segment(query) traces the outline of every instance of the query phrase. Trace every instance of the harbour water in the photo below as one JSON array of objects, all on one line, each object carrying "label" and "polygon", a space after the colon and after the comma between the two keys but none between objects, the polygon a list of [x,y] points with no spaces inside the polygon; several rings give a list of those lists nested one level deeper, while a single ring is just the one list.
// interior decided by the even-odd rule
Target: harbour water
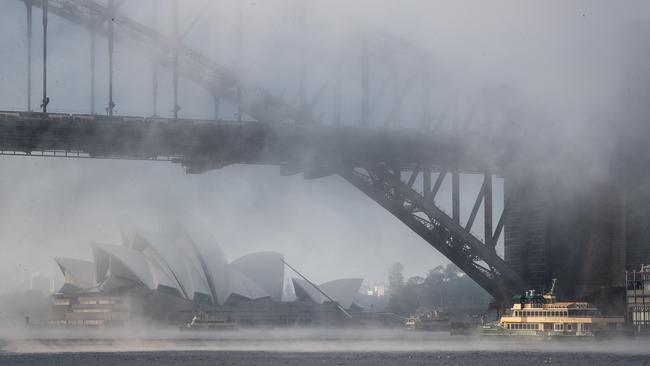
[{"label": "harbour water", "polygon": [[21,366],[60,365],[78,366],[85,365],[128,365],[149,366],[186,365],[190,366],[217,365],[266,365],[270,366],[313,365],[437,365],[458,366],[484,365],[488,366],[507,365],[590,365],[619,365],[623,366],[650,365],[647,355],[623,355],[619,354],[574,352],[568,353],[504,352],[382,352],[377,353],[361,352],[296,353],[278,352],[202,352],[142,352],[96,353],[16,354],[0,356],[0,364]]},{"label": "harbour water", "polygon": [[446,333],[415,332],[387,330],[284,329],[278,330],[242,330],[234,332],[206,333],[181,332],[168,329],[84,331],[63,331],[44,329],[39,331],[5,332],[0,337],[0,365],[91,365],[95,366],[114,365],[164,366],[169,365],[429,365],[495,365],[650,365],[650,342],[646,339],[627,339],[600,341],[538,341],[509,339],[487,340],[476,337],[451,337]]}]

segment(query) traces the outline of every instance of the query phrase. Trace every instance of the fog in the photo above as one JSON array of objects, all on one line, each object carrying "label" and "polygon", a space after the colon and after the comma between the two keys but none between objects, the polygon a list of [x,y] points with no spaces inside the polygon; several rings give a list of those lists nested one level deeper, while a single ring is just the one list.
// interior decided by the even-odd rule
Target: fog
[{"label": "fog", "polygon": [[436,352],[431,358],[450,357],[441,352],[514,352],[518,353],[525,352],[547,354],[551,361],[555,354],[579,351],[582,356],[588,353],[647,355],[649,352],[645,340],[613,339],[597,342],[563,341],[552,341],[546,342],[523,340],[505,342],[469,336],[450,338],[447,334],[435,332],[411,332],[404,330],[311,328],[293,329],[258,330],[252,329],[233,332],[195,332],[181,333],[177,330],[138,327],[140,328],[111,329],[100,332],[84,331],[41,330],[38,334],[13,331],[6,339],[1,333],[0,352],[24,354],[42,353],[133,352],[215,351],[224,352],[269,352],[380,353],[384,354],[394,352],[403,353]]},{"label": "fog", "polygon": [[[232,70],[239,71],[247,85],[264,88],[294,107],[315,96],[322,85],[330,85],[313,110],[313,117],[325,123],[333,123],[335,94],[342,96],[342,124],[355,125],[359,119],[359,50],[362,34],[371,35],[371,121],[380,126],[390,119],[391,98],[410,87],[409,80],[426,78],[431,81],[430,105],[433,124],[447,128],[470,118],[473,130],[501,131],[540,129],[542,138],[532,142],[547,149],[558,148],[593,155],[605,147],[601,142],[614,123],[639,121],[643,116],[643,103],[634,104],[634,114],[625,96],[647,93],[650,69],[637,60],[648,54],[648,2],[575,1],[569,2],[514,1],[365,1],[182,1],[181,28],[185,30],[200,13],[184,42]],[[89,242],[119,243],[119,224],[125,221],[148,224],[162,213],[200,222],[223,247],[229,259],[260,249],[281,252],[316,282],[345,277],[364,277],[368,283],[386,281],[387,268],[396,260],[404,264],[407,276],[419,274],[448,261],[391,215],[337,176],[305,181],[302,176],[280,177],[277,167],[232,166],[200,175],[187,175],[180,166],[166,163],[4,157],[0,159],[0,277],[0,292],[23,290],[32,273],[57,274],[53,256],[90,259]],[[89,32],[52,15],[50,20],[49,111],[73,113],[89,113]],[[25,109],[25,5],[19,0],[4,0],[0,14],[0,109]],[[115,84],[116,114],[151,116],[151,60],[120,42],[116,45]],[[180,103],[183,118],[214,118],[211,95],[189,81],[181,80]],[[96,111],[101,114],[107,104],[106,39],[98,36]],[[410,129],[419,126],[421,87],[416,85],[399,111],[400,124]],[[40,105],[40,10],[35,9],[32,109]],[[172,115],[171,71],[160,68],[159,114]],[[151,1],[126,1],[120,11],[150,26]],[[170,1],[159,1],[159,25],[164,32],[170,32]],[[236,107],[224,101],[220,118],[235,119]],[[467,177],[462,188],[476,193],[481,181]],[[413,64],[412,54],[426,54],[427,64]],[[473,197],[462,201],[465,218],[471,208]],[[500,214],[503,196],[496,192],[495,213]],[[592,167],[597,173],[609,168],[597,163]],[[449,187],[443,186],[439,196],[448,197]]]}]

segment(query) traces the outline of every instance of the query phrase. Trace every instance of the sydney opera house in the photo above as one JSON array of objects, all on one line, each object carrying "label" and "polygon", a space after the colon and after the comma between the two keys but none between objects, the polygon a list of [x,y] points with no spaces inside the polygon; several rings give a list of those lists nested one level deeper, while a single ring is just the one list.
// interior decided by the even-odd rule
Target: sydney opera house
[{"label": "sydney opera house", "polygon": [[285,263],[282,254],[270,252],[251,253],[229,263],[219,245],[209,238],[177,229],[173,234],[138,233],[130,237],[124,236],[122,245],[92,244],[94,261],[63,258],[55,259],[64,276],[64,285],[55,295],[50,311],[50,323],[62,325],[99,325],[122,324],[141,321],[171,324],[184,324],[198,312],[246,325],[336,324],[350,320],[347,311],[361,313],[361,308],[354,303],[363,279],[344,279],[316,285],[302,278],[293,278],[295,299],[283,299],[285,276]]}]

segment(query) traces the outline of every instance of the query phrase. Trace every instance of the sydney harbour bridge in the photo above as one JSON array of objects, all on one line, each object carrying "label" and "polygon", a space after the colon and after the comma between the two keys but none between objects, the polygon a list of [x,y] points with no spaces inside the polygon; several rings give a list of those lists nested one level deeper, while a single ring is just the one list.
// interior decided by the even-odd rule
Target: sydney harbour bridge
[{"label": "sydney harbour bridge", "polygon": [[[354,114],[346,117],[335,83],[317,87],[315,91],[303,90],[299,103],[288,103],[284,97],[242,79],[240,70],[229,69],[183,41],[194,21],[182,25],[178,16],[179,1],[159,2],[172,5],[169,33],[131,17],[123,8],[124,0],[12,0],[24,4],[25,12],[14,15],[27,23],[25,38],[29,45],[24,68],[14,72],[24,75],[28,86],[25,109],[0,112],[0,150],[3,155],[166,161],[183,165],[188,173],[198,174],[233,164],[257,164],[278,166],[281,175],[303,174],[306,180],[338,174],[401,221],[473,279],[503,305],[515,294],[530,288],[542,290],[558,277],[562,296],[605,301],[622,287],[625,269],[650,260],[649,235],[642,230],[644,216],[628,214],[639,197],[622,194],[627,190],[607,181],[586,193],[575,187],[563,188],[561,172],[539,169],[541,157],[528,148],[527,137],[516,132],[521,121],[503,111],[490,126],[476,124],[473,111],[450,126],[429,107],[432,80],[419,66],[430,62],[427,53],[395,37],[364,32],[346,58],[356,87]],[[65,20],[90,35],[92,46],[87,54],[92,73],[78,76],[88,80],[91,103],[86,114],[50,112],[55,99],[48,94],[48,21],[53,17]],[[152,56],[152,116],[126,116],[115,113],[118,96],[114,92],[115,77],[113,70],[115,44]],[[213,102],[214,118],[195,119],[179,105],[181,83],[197,84]],[[171,116],[159,117],[158,74],[171,74],[173,102]],[[100,75],[108,77],[108,97],[105,105],[95,106],[97,58],[106,58],[108,68]],[[504,178],[503,213],[494,218],[494,177]],[[399,69],[384,86],[374,73],[389,56],[393,68]],[[478,194],[461,190],[461,177],[478,174],[483,182]],[[442,184],[451,184],[451,213],[435,203]],[[314,110],[330,94],[332,117],[326,121]],[[474,203],[468,216],[461,219],[460,196],[469,196]],[[32,75],[34,66],[42,67],[42,88],[35,89]],[[474,235],[476,217],[482,220],[482,236]],[[497,253],[496,245],[503,238],[505,259]],[[236,112],[230,118],[221,118],[226,107]],[[42,44],[33,45],[36,31]],[[407,109],[411,123],[403,123]]]}]

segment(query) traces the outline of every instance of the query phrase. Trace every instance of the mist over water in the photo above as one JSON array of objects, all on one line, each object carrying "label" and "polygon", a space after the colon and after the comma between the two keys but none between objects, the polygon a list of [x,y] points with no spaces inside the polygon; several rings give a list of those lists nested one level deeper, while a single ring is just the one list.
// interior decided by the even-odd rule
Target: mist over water
[{"label": "mist over water", "polygon": [[258,330],[247,330],[235,332],[208,333],[204,332],[187,333],[169,329],[134,329],[91,331],[47,331],[5,334],[0,335],[0,363],[11,365],[59,365],[116,364],[165,366],[182,364],[187,365],[239,364],[254,365],[300,365],[311,364],[334,365],[487,365],[616,365],[635,366],[647,365],[650,354],[646,339],[636,340],[627,339],[604,341],[546,341],[484,340],[474,337],[451,337],[444,333],[373,329],[335,329],[329,328]]},{"label": "mist over water", "polygon": [[554,341],[480,338],[476,336],[459,336],[451,337],[446,332],[416,332],[400,329],[367,328],[363,329],[311,328],[245,329],[232,332],[181,331],[177,329],[152,327],[128,327],[123,329],[77,330],[46,329],[21,331],[16,330],[0,332],[0,352],[21,354],[44,353],[149,352],[174,351],[267,352],[373,353],[416,352],[433,354],[443,352],[525,352],[549,354],[572,352],[606,354],[650,355],[646,339],[574,340],[560,340]]}]

